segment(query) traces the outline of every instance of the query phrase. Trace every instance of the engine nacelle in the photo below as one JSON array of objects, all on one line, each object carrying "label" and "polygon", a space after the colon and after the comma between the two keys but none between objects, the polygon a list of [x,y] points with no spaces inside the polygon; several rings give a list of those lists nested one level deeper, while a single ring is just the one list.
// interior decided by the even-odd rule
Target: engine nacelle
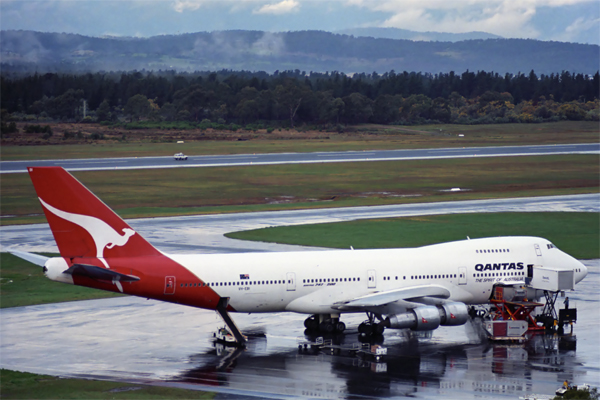
[{"label": "engine nacelle", "polygon": [[468,308],[465,303],[456,302],[452,302],[437,306],[426,306],[418,307],[406,313],[388,316],[385,321],[384,325],[389,328],[396,329],[409,329],[417,331],[428,330],[432,330],[437,328],[441,325],[446,325],[453,326],[465,324],[469,317],[468,312]]},{"label": "engine nacelle", "polygon": [[459,302],[452,302],[450,303],[445,303],[438,307],[440,313],[441,321],[441,325],[449,326],[453,326],[462,325],[466,323],[469,318],[468,309],[467,305],[463,303]]},{"label": "engine nacelle", "polygon": [[65,283],[74,284],[72,275],[63,273],[70,268],[64,258],[60,257],[55,257],[47,260],[43,269],[45,276],[51,280],[60,282]]},{"label": "engine nacelle", "polygon": [[422,307],[418,307],[406,313],[391,316],[386,319],[386,326],[393,329],[404,329],[408,328],[416,331],[427,330],[431,330],[436,329],[441,323],[440,314],[437,307],[433,306],[424,306]]}]

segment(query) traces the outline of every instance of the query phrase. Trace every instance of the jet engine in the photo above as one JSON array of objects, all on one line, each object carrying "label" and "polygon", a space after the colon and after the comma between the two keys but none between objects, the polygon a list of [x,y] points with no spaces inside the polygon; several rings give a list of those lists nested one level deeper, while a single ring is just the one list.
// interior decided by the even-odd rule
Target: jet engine
[{"label": "jet engine", "polygon": [[437,328],[441,325],[451,326],[462,325],[468,320],[468,308],[465,303],[455,302],[451,302],[436,306],[424,306],[415,308],[408,312],[389,316],[384,322],[384,326],[393,329],[411,329],[417,331],[428,330],[432,330]]}]

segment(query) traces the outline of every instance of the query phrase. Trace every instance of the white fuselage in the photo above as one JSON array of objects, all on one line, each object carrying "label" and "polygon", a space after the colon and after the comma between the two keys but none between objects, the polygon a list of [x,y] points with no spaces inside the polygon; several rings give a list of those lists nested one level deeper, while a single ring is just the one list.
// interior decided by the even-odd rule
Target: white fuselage
[{"label": "white fuselage", "polygon": [[[431,286],[446,288],[451,294],[447,300],[473,304],[488,303],[494,285],[498,283],[524,285],[528,265],[550,267],[574,271],[574,284],[583,279],[587,273],[585,266],[572,257],[556,248],[546,239],[531,237],[497,237],[451,242],[408,249],[343,250],[272,253],[246,253],[203,255],[169,255],[172,259],[184,266],[209,286],[221,297],[228,297],[230,306],[237,312],[267,312],[288,311],[311,314],[335,314],[340,312],[336,305],[362,296],[404,288]],[[187,283],[177,282],[176,290]]]}]

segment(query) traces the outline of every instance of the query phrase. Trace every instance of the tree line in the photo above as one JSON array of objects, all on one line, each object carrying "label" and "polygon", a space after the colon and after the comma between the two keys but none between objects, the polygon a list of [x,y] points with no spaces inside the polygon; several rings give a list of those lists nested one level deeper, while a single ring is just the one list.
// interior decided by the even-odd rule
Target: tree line
[{"label": "tree line", "polygon": [[0,76],[3,118],[9,115],[14,119],[27,115],[58,120],[78,121],[86,115],[88,121],[166,121],[211,122],[221,124],[251,124],[257,121],[288,126],[300,124],[353,124],[371,122],[384,124],[463,123],[539,122],[565,119],[574,120],[598,120],[600,77],[598,72],[593,76],[565,72],[538,76],[533,70],[528,74],[502,75],[492,72],[476,72],[428,74],[391,71],[383,74],[306,73],[298,70],[273,73],[223,70],[216,72],[179,73],[173,71],[70,74],[35,74],[27,76]]}]

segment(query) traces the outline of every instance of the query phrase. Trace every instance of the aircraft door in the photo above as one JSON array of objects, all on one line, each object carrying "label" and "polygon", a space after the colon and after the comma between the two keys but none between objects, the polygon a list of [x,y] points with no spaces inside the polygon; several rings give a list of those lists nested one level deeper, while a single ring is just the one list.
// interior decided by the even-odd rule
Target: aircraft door
[{"label": "aircraft door", "polygon": [[374,270],[368,270],[368,281],[367,279],[368,284],[368,288],[376,288],[376,271]]},{"label": "aircraft door", "polygon": [[539,244],[534,244],[535,251],[537,256],[542,256],[542,254]]},{"label": "aircraft door", "polygon": [[458,282],[459,285],[466,285],[467,283],[467,278],[466,267],[459,267]]},{"label": "aircraft door", "polygon": [[291,272],[288,272],[286,275],[287,291],[294,291],[296,290],[296,286],[295,273]]},{"label": "aircraft door", "polygon": [[165,279],[165,285],[164,294],[169,295],[171,295],[175,293],[176,278],[175,276],[166,276]]}]

